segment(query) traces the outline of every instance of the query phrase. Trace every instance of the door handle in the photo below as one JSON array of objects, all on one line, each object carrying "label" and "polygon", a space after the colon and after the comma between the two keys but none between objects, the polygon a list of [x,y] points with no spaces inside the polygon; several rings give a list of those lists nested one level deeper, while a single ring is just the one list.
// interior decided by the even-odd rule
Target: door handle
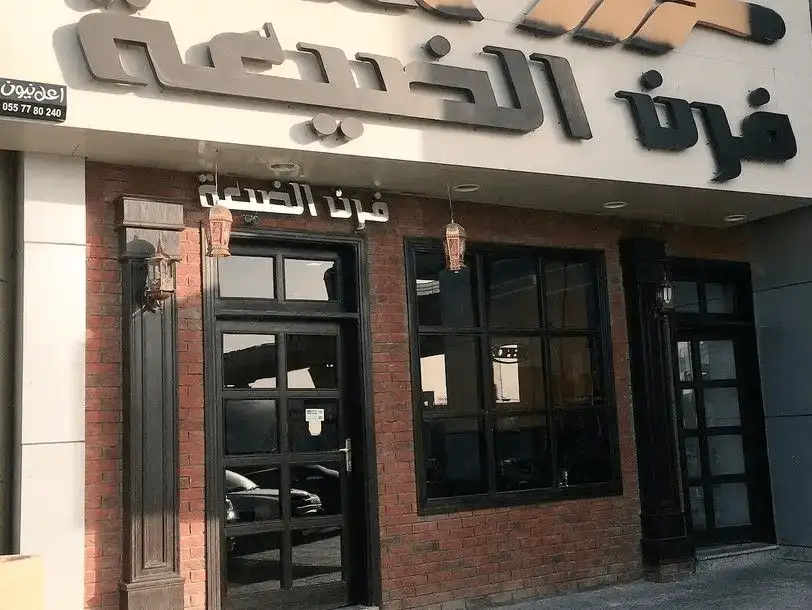
[{"label": "door handle", "polygon": [[352,458],[351,439],[345,439],[345,446],[338,451],[343,453],[345,457],[346,472],[352,472]]}]

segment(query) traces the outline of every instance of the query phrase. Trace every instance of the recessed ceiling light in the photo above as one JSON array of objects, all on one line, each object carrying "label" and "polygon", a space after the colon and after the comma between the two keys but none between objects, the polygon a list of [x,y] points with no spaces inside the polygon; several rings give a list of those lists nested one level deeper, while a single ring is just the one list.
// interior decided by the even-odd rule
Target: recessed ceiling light
[{"label": "recessed ceiling light", "polygon": [[268,166],[273,171],[277,173],[294,173],[300,170],[300,165],[296,163],[290,162],[280,162],[276,163],[273,163]]},{"label": "recessed ceiling light", "polygon": [[476,184],[460,184],[453,187],[453,190],[458,193],[471,193],[479,191],[481,188],[481,186]]},{"label": "recessed ceiling light", "polygon": [[733,214],[725,217],[723,221],[730,223],[737,223],[742,222],[747,220],[747,216],[742,214]]},{"label": "recessed ceiling light", "polygon": [[630,204],[624,201],[611,201],[603,204],[603,208],[612,210],[616,209],[621,209],[626,207]]}]

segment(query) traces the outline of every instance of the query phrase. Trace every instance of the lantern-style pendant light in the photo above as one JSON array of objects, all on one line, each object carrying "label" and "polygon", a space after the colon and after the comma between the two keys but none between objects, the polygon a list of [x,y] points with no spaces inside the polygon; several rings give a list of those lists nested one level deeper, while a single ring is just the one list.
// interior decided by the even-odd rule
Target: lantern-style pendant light
[{"label": "lantern-style pendant light", "polygon": [[170,297],[175,292],[173,268],[173,262],[171,258],[164,250],[162,242],[159,240],[156,251],[147,261],[147,281],[146,294],[148,302],[153,306],[158,305]]},{"label": "lantern-style pendant light", "polygon": [[230,236],[233,219],[231,211],[223,205],[219,203],[210,208],[208,217],[207,228],[209,247],[209,255],[216,258],[226,257],[230,256],[229,245]]},{"label": "lantern-style pendant light", "polygon": [[461,225],[453,221],[445,227],[444,244],[444,248],[446,260],[446,268],[451,271],[456,273],[465,267],[464,260],[466,245],[466,231]]},{"label": "lantern-style pendant light", "polygon": [[447,183],[447,189],[449,209],[451,218],[451,222],[446,226],[443,241],[447,270],[457,273],[465,267],[464,260],[466,245],[466,232],[464,228],[454,220],[454,212],[451,194],[450,185]]}]

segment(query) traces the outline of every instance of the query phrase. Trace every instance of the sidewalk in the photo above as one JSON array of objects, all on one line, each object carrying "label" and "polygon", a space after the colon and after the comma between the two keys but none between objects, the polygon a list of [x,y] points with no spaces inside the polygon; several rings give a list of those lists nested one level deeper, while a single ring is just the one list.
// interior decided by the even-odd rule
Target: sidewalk
[{"label": "sidewalk", "polygon": [[509,606],[503,610],[626,610],[647,609],[712,610],[812,610],[812,563],[775,559],[744,567],[732,568],[708,574],[702,574],[681,582],[662,584],[642,582]]}]

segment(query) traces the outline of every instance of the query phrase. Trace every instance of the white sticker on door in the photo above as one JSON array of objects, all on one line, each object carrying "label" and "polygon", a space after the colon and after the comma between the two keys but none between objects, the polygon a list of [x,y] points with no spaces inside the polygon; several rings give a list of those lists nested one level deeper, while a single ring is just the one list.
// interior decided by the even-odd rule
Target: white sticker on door
[{"label": "white sticker on door", "polygon": [[318,408],[307,408],[305,411],[305,418],[308,424],[308,430],[312,436],[320,436],[322,429],[322,422],[325,421],[325,410]]}]

